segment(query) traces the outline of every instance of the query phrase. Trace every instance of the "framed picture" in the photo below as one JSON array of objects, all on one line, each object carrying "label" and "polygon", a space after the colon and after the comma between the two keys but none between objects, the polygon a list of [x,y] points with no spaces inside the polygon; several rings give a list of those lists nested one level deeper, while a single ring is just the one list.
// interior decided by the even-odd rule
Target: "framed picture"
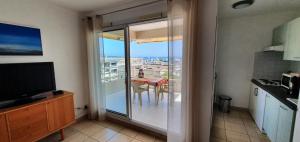
[{"label": "framed picture", "polygon": [[0,23],[0,55],[43,55],[42,47],[41,34],[40,29],[28,27],[14,25],[8,24]]}]

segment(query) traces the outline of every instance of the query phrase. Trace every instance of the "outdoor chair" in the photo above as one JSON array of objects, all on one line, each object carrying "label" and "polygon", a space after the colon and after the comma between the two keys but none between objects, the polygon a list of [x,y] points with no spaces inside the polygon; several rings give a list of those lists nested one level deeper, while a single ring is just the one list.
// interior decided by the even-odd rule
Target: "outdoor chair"
[{"label": "outdoor chair", "polygon": [[136,82],[132,82],[131,84],[133,89],[133,98],[135,102],[135,97],[137,93],[139,100],[140,107],[141,105],[142,107],[142,94],[143,92],[147,92],[148,98],[149,103],[150,101],[149,86],[149,84],[140,83]]}]

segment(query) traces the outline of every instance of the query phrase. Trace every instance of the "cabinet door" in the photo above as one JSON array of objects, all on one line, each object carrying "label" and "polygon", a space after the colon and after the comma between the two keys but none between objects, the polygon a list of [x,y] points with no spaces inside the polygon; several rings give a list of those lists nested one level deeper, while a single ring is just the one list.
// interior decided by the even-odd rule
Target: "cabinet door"
[{"label": "cabinet door", "polygon": [[276,45],[274,46],[280,45],[284,45],[284,44],[286,41],[287,25],[288,24],[284,24],[278,27],[273,30],[272,45]]},{"label": "cabinet door", "polygon": [[292,134],[293,124],[294,120],[295,112],[283,104],[280,105],[278,121],[278,126],[276,142],[291,142],[292,140]]},{"label": "cabinet door", "polygon": [[39,104],[37,105],[33,105],[26,108],[22,108],[15,111],[10,112],[7,114],[8,120],[8,125],[10,130],[11,140],[13,142],[30,142],[39,139],[39,138],[44,136],[48,133],[47,116],[46,109],[46,105],[44,104]]},{"label": "cabinet door", "polygon": [[9,142],[9,137],[7,125],[6,120],[5,114],[0,114],[0,136],[1,142]]},{"label": "cabinet door", "polygon": [[257,86],[254,84],[252,84],[250,95],[249,100],[249,108],[250,114],[251,114],[253,119],[255,119],[256,116],[254,115],[256,114],[255,111],[256,110],[255,107],[257,103],[257,99],[256,98],[258,94],[258,86]]},{"label": "cabinet door", "polygon": [[76,120],[75,119],[74,109],[73,98],[72,96],[68,96],[60,98],[59,98],[53,101],[47,103],[47,106],[49,131],[54,131],[62,128],[68,124],[69,124]]},{"label": "cabinet door", "polygon": [[255,117],[255,121],[257,125],[261,132],[262,130],[264,116],[265,104],[265,102],[266,92],[260,88],[258,90],[258,95],[256,96]]},{"label": "cabinet door", "polygon": [[264,131],[272,142],[275,142],[276,140],[277,128],[279,111],[280,103],[278,100],[269,94],[267,94],[266,97],[265,112],[263,125],[263,129]]},{"label": "cabinet door", "polygon": [[285,49],[284,50],[284,60],[289,60],[300,61],[300,27],[300,18],[298,18],[288,23],[287,28],[287,34],[286,41],[284,45]]}]

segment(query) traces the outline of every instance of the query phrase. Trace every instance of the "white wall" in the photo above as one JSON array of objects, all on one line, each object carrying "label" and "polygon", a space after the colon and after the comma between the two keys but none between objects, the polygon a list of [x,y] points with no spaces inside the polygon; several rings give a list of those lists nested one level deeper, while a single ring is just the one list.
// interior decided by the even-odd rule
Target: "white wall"
[{"label": "white wall", "polygon": [[[79,13],[59,7],[41,0],[0,0],[0,21],[3,22],[36,27],[41,30],[43,50],[44,56],[0,56],[0,63],[36,62],[53,61],[55,66],[55,70],[57,89],[61,89],[71,91],[75,93],[75,103],[76,107],[82,107],[88,103],[87,90],[87,72],[86,59],[85,55],[86,51],[82,47],[81,36],[81,28],[79,16]],[[79,117],[86,113],[82,111],[76,111],[76,116]]]},{"label": "white wall", "polygon": [[219,19],[218,23],[219,25],[218,34],[217,71],[218,77],[216,83],[216,90],[217,94],[224,94],[229,96],[233,98],[232,103],[233,106],[247,108],[248,106],[251,80],[253,72],[254,57],[254,53],[258,51],[262,51],[263,48],[268,46],[271,44],[272,36],[272,29],[292,19],[300,16],[300,12],[282,12],[280,13],[275,13],[260,15],[253,16],[232,18],[224,19]]}]

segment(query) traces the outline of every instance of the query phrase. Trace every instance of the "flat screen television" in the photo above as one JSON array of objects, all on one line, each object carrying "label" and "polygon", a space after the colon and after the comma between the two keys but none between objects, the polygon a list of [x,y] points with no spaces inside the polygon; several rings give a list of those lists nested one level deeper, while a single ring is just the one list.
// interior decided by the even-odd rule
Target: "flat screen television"
[{"label": "flat screen television", "polygon": [[18,100],[27,99],[32,97],[37,94],[45,92],[50,91],[56,90],[55,76],[54,71],[54,67],[53,62],[41,62],[37,63],[20,63],[4,64],[0,64],[0,108],[3,102],[17,102]]}]

